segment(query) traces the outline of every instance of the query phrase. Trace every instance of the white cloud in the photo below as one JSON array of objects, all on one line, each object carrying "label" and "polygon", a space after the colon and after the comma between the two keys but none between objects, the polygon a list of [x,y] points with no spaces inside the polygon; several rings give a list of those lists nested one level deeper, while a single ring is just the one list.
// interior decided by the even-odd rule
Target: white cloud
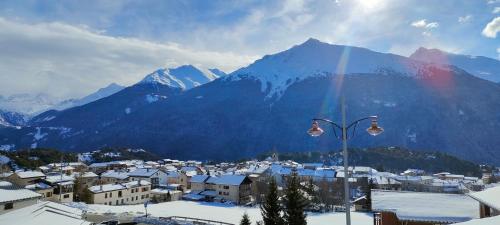
[{"label": "white cloud", "polygon": [[500,17],[496,17],[486,25],[482,32],[483,35],[490,38],[496,38],[498,32],[500,32]]},{"label": "white cloud", "polygon": [[415,21],[411,23],[411,25],[418,28],[422,28],[426,27],[427,24],[425,19],[423,19],[421,20]]},{"label": "white cloud", "polygon": [[424,27],[428,29],[433,29],[439,27],[439,24],[436,22],[430,22],[432,23],[429,23]]},{"label": "white cloud", "polygon": [[472,15],[465,15],[467,16],[462,16],[458,18],[458,22],[461,23],[466,23],[472,20]]},{"label": "white cloud", "polygon": [[183,64],[191,64],[204,68],[215,67],[230,71],[247,64],[257,58],[256,56],[246,56],[231,52],[201,51],[170,42],[164,43],[157,43],[131,38],[115,37],[109,36],[83,28],[55,22],[30,24],[0,18],[0,44],[1,48],[0,57],[0,94],[31,93],[43,92],[59,97],[79,97],[106,85],[112,82],[128,85],[135,83],[148,73],[160,67],[168,67]]},{"label": "white cloud", "polygon": [[493,11],[491,12],[494,14],[500,13],[500,7],[495,7]]},{"label": "white cloud", "polygon": [[487,3],[489,4],[493,4],[500,3],[500,0],[488,0]]},{"label": "white cloud", "polygon": [[429,22],[428,24],[426,19],[420,19],[422,20],[418,20],[411,23],[411,26],[415,27],[419,29],[424,29],[424,30],[421,34],[424,36],[428,37],[432,36],[432,32],[431,34],[430,30],[440,27],[438,22]]}]

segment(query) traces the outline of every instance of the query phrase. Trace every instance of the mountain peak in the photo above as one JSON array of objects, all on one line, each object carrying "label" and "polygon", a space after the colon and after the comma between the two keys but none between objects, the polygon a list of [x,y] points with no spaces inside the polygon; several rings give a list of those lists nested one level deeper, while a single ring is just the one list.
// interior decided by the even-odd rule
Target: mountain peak
[{"label": "mountain peak", "polygon": [[308,39],[302,44],[300,45],[304,45],[319,44],[328,44],[326,43],[314,38],[310,38]]},{"label": "mountain peak", "polygon": [[451,53],[446,52],[439,49],[428,49],[423,47],[419,47],[414,53],[410,55],[410,58],[419,61],[432,63],[441,64],[453,65],[458,67],[477,77],[494,82],[500,82],[500,61],[491,58],[480,56],[463,55],[459,54]]},{"label": "mountain peak", "polygon": [[194,66],[190,65],[183,65],[178,67],[169,69],[159,69],[152,73],[148,75],[142,80],[137,84],[157,84],[169,86],[175,88],[179,88],[185,90],[198,86],[211,81],[218,77],[213,74],[205,73],[199,69]]},{"label": "mountain peak", "polygon": [[207,69],[214,74],[219,77],[222,77],[227,75],[227,73],[219,69],[215,68],[210,68],[212,69]]},{"label": "mountain peak", "polygon": [[240,69],[230,74],[227,79],[238,79],[244,77],[250,77],[260,81],[262,91],[270,90],[266,97],[272,97],[276,95],[280,97],[289,86],[296,82],[312,76],[321,76],[339,74],[370,73],[383,73],[383,71],[390,71],[406,75],[413,75],[416,71],[414,68],[413,61],[405,57],[396,55],[377,52],[364,48],[351,46],[335,45],[322,42],[316,39],[310,38],[306,42],[279,53],[272,55],[267,55],[248,66]]}]

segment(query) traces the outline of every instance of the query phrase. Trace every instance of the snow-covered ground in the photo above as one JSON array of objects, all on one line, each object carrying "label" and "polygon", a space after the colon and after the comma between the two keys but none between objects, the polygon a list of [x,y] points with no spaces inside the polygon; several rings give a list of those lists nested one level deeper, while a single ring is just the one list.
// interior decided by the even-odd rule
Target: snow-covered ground
[{"label": "snow-covered ground", "polygon": [[[242,207],[219,203],[195,202],[183,201],[168,202],[148,205],[148,214],[156,217],[179,216],[198,218],[238,224],[241,219],[242,215],[246,212],[253,222],[262,220],[259,207]],[[119,214],[126,213],[140,215],[144,215],[144,205],[128,205],[120,206],[73,204],[72,205],[88,211],[88,213],[99,213],[97,214],[112,213]],[[309,225],[338,224],[345,224],[345,213],[336,212],[322,214],[310,213],[307,218]],[[368,213],[351,212],[352,224],[357,225],[373,225],[373,220],[372,215]]]}]

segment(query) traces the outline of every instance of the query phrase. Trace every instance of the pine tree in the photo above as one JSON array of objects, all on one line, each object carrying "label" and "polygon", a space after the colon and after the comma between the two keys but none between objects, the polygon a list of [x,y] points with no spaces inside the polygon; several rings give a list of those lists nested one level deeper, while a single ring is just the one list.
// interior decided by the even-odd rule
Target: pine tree
[{"label": "pine tree", "polygon": [[247,213],[244,213],[244,214],[241,221],[240,220],[240,225],[251,225],[251,223]]},{"label": "pine tree", "polygon": [[264,225],[282,225],[284,224],[281,215],[282,208],[281,208],[279,200],[277,184],[274,178],[271,178],[269,185],[269,189],[267,194],[265,197],[264,203],[260,206],[262,217],[263,217]]},{"label": "pine tree", "polygon": [[303,193],[301,193],[299,180],[296,172],[294,171],[291,176],[288,180],[284,203],[285,208],[284,215],[285,221],[287,225],[307,225],[306,219],[306,215],[304,209],[308,204],[307,200],[304,198]]}]

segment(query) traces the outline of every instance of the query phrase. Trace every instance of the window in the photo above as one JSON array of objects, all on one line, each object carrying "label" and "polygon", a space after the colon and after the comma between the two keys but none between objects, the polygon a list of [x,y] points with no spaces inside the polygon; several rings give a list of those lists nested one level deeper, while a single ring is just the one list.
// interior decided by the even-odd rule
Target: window
[{"label": "window", "polygon": [[108,196],[106,192],[105,194],[105,198],[109,197]]},{"label": "window", "polygon": [[110,200],[109,205],[112,205],[112,202]]},{"label": "window", "polygon": [[121,204],[125,203],[124,202],[124,199],[121,199]]},{"label": "window", "polygon": [[109,195],[110,199],[112,196],[112,192],[110,192]]},{"label": "window", "polygon": [[141,195],[141,199],[144,199],[144,195]]},{"label": "window", "polygon": [[224,186],[224,189],[229,189],[229,186]]},{"label": "window", "polygon": [[223,192],[219,191],[219,195],[222,195],[222,193]]},{"label": "window", "polygon": [[117,201],[116,199],[116,205],[120,204],[119,203],[118,199]]},{"label": "window", "polygon": [[4,206],[4,210],[14,209],[13,208],[13,203],[6,203]]},{"label": "window", "polygon": [[65,198],[69,198],[71,196],[68,194],[66,194],[62,197]]},{"label": "window", "polygon": [[118,197],[122,197],[122,191],[118,191]]},{"label": "window", "polygon": [[46,197],[51,197],[52,196],[52,192],[47,192]]},{"label": "window", "polygon": [[137,188],[136,187],[135,192],[139,192],[139,189]]},{"label": "window", "polygon": [[149,198],[149,194],[146,194],[146,198]]},{"label": "window", "polygon": [[131,189],[131,193],[134,193],[134,189]]},{"label": "window", "polygon": [[105,202],[104,205],[107,205],[107,202]]},{"label": "window", "polygon": [[136,196],[135,200],[138,200],[138,196]]}]

